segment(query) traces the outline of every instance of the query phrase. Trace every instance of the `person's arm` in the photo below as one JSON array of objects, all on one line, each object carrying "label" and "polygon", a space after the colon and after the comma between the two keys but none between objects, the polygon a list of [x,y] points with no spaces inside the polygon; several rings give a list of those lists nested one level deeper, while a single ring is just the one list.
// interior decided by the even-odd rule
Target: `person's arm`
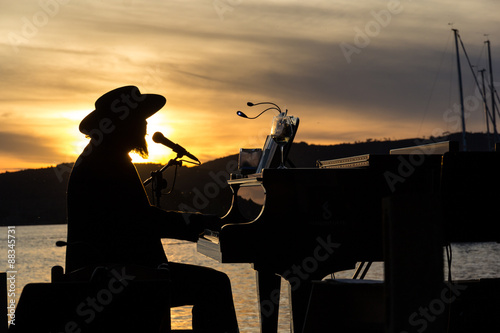
[{"label": "person's arm", "polygon": [[166,211],[153,206],[151,206],[151,217],[154,222],[156,231],[161,238],[171,238],[191,241],[196,242],[205,229],[218,230],[220,229],[220,218],[214,215],[209,215],[197,213],[193,213],[170,211]]}]

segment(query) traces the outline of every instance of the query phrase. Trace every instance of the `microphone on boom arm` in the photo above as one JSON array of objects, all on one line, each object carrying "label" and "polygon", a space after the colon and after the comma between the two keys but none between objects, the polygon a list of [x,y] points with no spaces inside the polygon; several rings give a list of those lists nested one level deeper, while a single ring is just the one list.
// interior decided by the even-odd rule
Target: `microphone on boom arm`
[{"label": "microphone on boom arm", "polygon": [[175,143],[168,139],[161,133],[159,132],[155,132],[152,138],[155,143],[163,144],[171,149],[176,153],[180,156],[178,157],[186,156],[193,160],[197,161],[199,164],[200,162],[195,156],[190,153],[184,148],[178,144]]}]

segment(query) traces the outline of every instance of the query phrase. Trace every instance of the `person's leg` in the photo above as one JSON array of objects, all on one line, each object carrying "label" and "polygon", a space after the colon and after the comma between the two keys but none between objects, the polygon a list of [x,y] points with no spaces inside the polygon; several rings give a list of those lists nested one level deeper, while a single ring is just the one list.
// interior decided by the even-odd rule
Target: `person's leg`
[{"label": "person's leg", "polygon": [[232,294],[230,281],[226,274],[210,268],[199,266],[169,262],[169,266],[172,283],[171,294],[172,292],[171,303],[172,307],[184,305],[193,305],[192,316],[193,314],[193,330],[197,332],[232,333],[238,332],[238,327]]}]

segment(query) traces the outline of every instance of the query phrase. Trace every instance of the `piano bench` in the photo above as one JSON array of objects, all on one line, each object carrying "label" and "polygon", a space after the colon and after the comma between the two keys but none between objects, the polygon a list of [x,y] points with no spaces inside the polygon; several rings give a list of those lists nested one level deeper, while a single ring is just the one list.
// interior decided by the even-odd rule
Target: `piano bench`
[{"label": "piano bench", "polygon": [[65,281],[61,275],[61,268],[54,268],[53,273],[54,282],[48,283],[29,283],[23,289],[15,313],[15,325],[10,325],[9,332],[16,333],[50,333],[69,332],[73,333],[143,332],[151,333],[170,332],[170,286],[169,279],[160,274],[154,279],[135,279],[129,271],[100,269],[94,275],[90,281]]},{"label": "piano bench", "polygon": [[312,289],[304,325],[303,333],[322,332],[334,332],[367,333],[384,332],[386,314],[384,292],[384,285],[383,281],[368,280],[358,280],[330,279],[329,280],[317,281],[313,282]]},{"label": "piano bench", "polygon": [[[53,266],[51,270],[51,279],[52,283],[73,282],[77,282],[83,278],[88,280],[90,276],[96,273],[96,270],[94,270],[91,275],[87,269],[83,269],[79,272],[74,272],[72,277],[71,274],[64,275],[64,267],[57,265],[59,266]],[[191,330],[180,330],[170,329],[170,320],[166,314],[164,321],[162,325],[164,332],[175,332],[179,333],[188,332],[194,332]],[[155,283],[163,283],[168,284],[168,281],[163,281],[156,278],[150,280]],[[165,295],[167,302],[169,296]],[[144,279],[142,284],[147,283]],[[144,274],[144,272],[137,272],[141,274]],[[104,271],[100,269],[101,273]],[[168,312],[168,309],[164,310]]]}]

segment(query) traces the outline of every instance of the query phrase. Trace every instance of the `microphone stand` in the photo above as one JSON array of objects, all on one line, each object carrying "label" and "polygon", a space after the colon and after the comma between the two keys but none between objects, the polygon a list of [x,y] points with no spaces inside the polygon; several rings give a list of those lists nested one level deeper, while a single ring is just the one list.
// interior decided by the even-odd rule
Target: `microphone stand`
[{"label": "microphone stand", "polygon": [[177,159],[181,157],[178,154],[175,159],[171,159],[166,165],[159,169],[151,172],[151,177],[147,179],[143,182],[143,185],[146,186],[151,182],[152,190],[156,202],[155,206],[160,208],[160,201],[162,194],[162,190],[167,187],[167,181],[163,177],[163,171],[169,167],[175,165],[182,166],[182,160],[177,162]]}]

